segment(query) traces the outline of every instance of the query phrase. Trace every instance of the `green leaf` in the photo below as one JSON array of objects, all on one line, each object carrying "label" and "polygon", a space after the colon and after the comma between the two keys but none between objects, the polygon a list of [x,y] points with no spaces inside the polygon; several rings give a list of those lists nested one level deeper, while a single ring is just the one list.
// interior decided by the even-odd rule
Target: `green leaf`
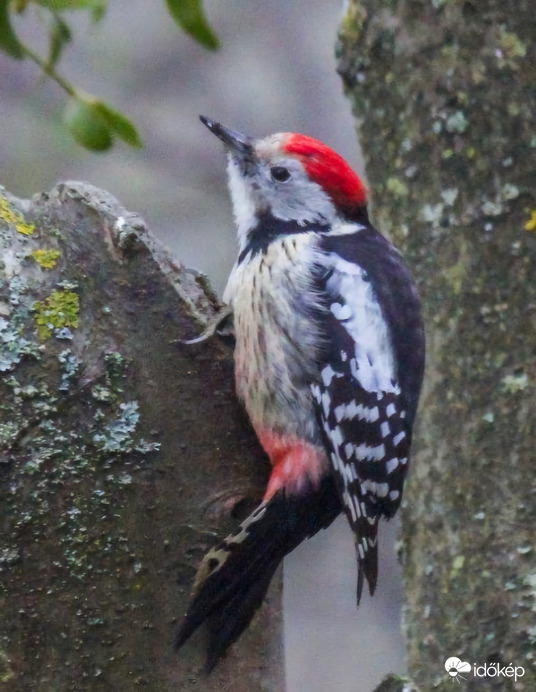
[{"label": "green leaf", "polygon": [[55,66],[60,58],[64,47],[71,41],[72,35],[69,27],[67,24],[58,14],[54,13],[52,17],[52,27],[50,33],[48,65],[51,69]]},{"label": "green leaf", "polygon": [[113,108],[105,102],[89,97],[83,98],[71,98],[66,107],[64,115],[64,121],[78,143],[88,149],[95,151],[102,151],[110,148],[113,142],[113,136],[117,137],[133,147],[142,147],[142,141],[135,127],[126,116]]},{"label": "green leaf", "polygon": [[205,16],[201,0],[166,0],[169,11],[175,21],[183,30],[208,49],[215,50],[219,47],[219,41],[217,37],[210,27]]},{"label": "green leaf", "polygon": [[112,145],[113,140],[111,130],[106,121],[99,111],[98,104],[93,102],[85,101],[81,99],[71,98],[67,104],[64,113],[64,122],[77,142],[87,149],[94,151],[103,151],[109,149]]},{"label": "green leaf", "polygon": [[25,56],[23,47],[19,41],[11,26],[9,14],[9,0],[0,0],[0,49],[17,59],[23,59]]},{"label": "green leaf", "polygon": [[137,130],[130,120],[123,114],[101,101],[97,101],[94,105],[97,111],[102,117],[113,134],[131,146],[140,148],[144,145]]}]

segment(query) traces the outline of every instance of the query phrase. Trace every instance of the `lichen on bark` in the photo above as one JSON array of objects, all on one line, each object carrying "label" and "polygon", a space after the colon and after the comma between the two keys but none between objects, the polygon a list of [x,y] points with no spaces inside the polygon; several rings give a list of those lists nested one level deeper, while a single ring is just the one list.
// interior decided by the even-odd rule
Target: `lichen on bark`
[{"label": "lichen on bark", "polygon": [[[33,689],[75,690],[82,689],[216,690],[232,684],[237,691],[282,689],[278,579],[251,633],[244,637],[210,679],[203,675],[203,639],[197,636],[178,656],[173,649],[174,625],[186,607],[195,571],[205,551],[238,522],[230,516],[264,483],[267,462],[233,393],[232,349],[217,337],[201,345],[186,346],[180,341],[196,335],[216,314],[220,305],[203,277],[169,257],[136,214],[128,213],[108,194],[87,184],[67,183],[30,201],[18,200],[3,192],[0,198],[0,498],[3,514],[0,537],[0,688],[15,692]],[[45,263],[37,261],[36,252],[46,250]]]},{"label": "lichen on bark", "polygon": [[[372,195],[373,221],[402,248],[416,275],[423,299],[428,345],[427,375],[419,414],[412,471],[405,495],[402,554],[407,586],[406,625],[412,677],[424,689],[451,689],[443,661],[454,654],[475,663],[495,662],[526,666],[515,690],[536,688],[536,602],[534,591],[536,568],[535,428],[533,424],[536,383],[535,339],[536,329],[536,236],[530,226],[536,203],[536,139],[534,132],[536,64],[536,24],[532,2],[440,0],[358,1],[349,2],[338,43],[339,69],[356,116]],[[512,678],[486,679],[489,689],[514,689]],[[470,690],[480,682],[475,677],[466,683]]]}]

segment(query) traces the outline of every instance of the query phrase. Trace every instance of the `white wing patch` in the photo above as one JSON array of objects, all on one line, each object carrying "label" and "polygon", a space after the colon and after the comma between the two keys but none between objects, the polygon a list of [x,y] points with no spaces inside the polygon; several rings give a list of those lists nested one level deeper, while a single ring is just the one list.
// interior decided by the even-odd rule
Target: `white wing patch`
[{"label": "white wing patch", "polygon": [[326,307],[323,337],[326,343],[326,355],[319,368],[319,377],[311,386],[312,397],[324,432],[331,462],[342,502],[355,535],[359,562],[358,598],[364,577],[368,580],[371,592],[375,589],[377,574],[377,531],[380,516],[392,517],[399,505],[406,472],[410,441],[406,420],[405,403],[398,380],[398,366],[393,348],[390,327],[385,318],[371,278],[360,265],[343,260],[336,252],[324,255],[330,270],[321,287],[325,291]]},{"label": "white wing patch", "polygon": [[355,345],[355,355],[350,361],[352,373],[366,391],[373,392],[381,391],[398,394],[400,390],[397,382],[395,365],[388,327],[382,314],[381,308],[374,294],[373,288],[363,269],[357,265],[346,261],[333,254],[333,273],[326,283],[326,287],[331,294],[341,296],[342,302],[332,302],[330,309],[335,318],[339,320],[351,337]]},{"label": "white wing patch", "polygon": [[331,305],[330,309],[334,316],[340,321],[347,320],[352,317],[352,311],[349,305],[342,305],[337,302]]}]

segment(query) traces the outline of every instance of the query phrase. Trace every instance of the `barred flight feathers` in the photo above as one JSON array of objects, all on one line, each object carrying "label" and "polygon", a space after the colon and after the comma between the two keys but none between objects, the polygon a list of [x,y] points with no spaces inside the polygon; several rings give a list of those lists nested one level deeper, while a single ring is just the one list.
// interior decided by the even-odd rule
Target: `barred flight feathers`
[{"label": "barred flight feathers", "polygon": [[[319,273],[318,290],[323,297],[325,312],[323,323],[326,346],[319,368],[320,376],[311,389],[344,509],[355,535],[359,572],[357,595],[359,603],[364,576],[373,595],[377,580],[377,534],[379,517],[393,517],[401,501],[403,485],[407,473],[412,425],[422,377],[422,366],[416,373],[405,370],[409,361],[422,362],[424,343],[418,296],[396,250],[371,228],[351,234],[327,237],[320,243],[331,271]],[[402,327],[405,339],[399,339]]]}]

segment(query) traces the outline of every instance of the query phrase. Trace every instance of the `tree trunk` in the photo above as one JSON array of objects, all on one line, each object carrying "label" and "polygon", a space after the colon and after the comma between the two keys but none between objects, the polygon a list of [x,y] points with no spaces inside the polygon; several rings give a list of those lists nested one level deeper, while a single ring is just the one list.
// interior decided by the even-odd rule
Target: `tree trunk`
[{"label": "tree trunk", "polygon": [[177,655],[173,648],[174,624],[185,609],[196,568],[206,550],[237,523],[250,498],[258,496],[268,473],[268,464],[233,393],[232,346],[217,338],[190,347],[178,341],[198,335],[220,307],[202,277],[172,261],[137,216],[125,211],[106,193],[81,183],[69,183],[27,202],[0,195],[0,372],[0,491],[3,519],[0,531],[0,689],[10,690],[191,690],[283,690],[281,645],[280,582],[276,580],[259,618],[209,680],[203,675],[203,637],[197,636]]},{"label": "tree trunk", "polygon": [[[349,1],[338,45],[339,69],[360,125],[361,141],[374,202],[373,221],[402,248],[417,277],[423,299],[428,342],[427,374],[414,445],[413,468],[405,495],[402,554],[407,588],[405,618],[411,678],[423,689],[452,690],[452,681],[443,664],[452,656],[470,663],[465,689],[536,690],[536,505],[534,469],[536,443],[535,406],[536,360],[536,182],[534,116],[536,109],[536,14],[530,1],[384,0]],[[514,673],[509,665],[525,668]]]}]

